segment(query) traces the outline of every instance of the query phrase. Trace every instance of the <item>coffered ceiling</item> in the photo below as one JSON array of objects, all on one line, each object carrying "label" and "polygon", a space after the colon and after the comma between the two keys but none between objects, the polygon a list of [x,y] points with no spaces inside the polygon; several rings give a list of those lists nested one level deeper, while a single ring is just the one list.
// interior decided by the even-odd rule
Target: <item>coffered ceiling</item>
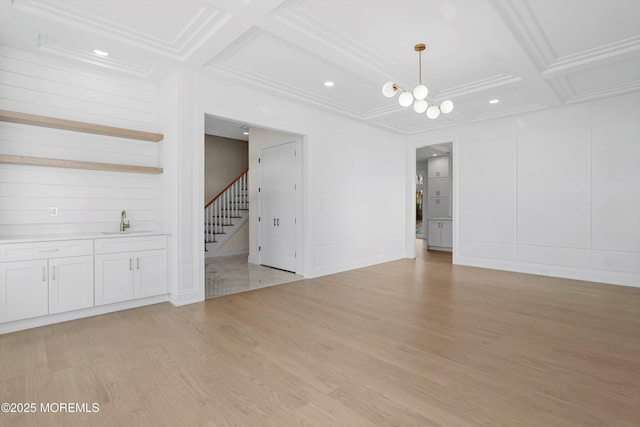
[{"label": "coffered ceiling", "polygon": [[[625,0],[297,0],[0,0],[0,45],[40,54],[78,66],[158,82],[175,66],[195,69],[276,95],[408,135],[440,127],[588,101],[640,90],[640,0]],[[454,113],[432,120],[399,106],[396,99],[384,98],[380,86],[390,80],[410,89],[418,84],[418,55],[413,48],[416,43],[426,43],[422,76],[435,103],[449,98],[455,103]],[[106,58],[92,53],[96,48],[110,53]],[[334,81],[334,87],[324,87],[324,81]]]}]

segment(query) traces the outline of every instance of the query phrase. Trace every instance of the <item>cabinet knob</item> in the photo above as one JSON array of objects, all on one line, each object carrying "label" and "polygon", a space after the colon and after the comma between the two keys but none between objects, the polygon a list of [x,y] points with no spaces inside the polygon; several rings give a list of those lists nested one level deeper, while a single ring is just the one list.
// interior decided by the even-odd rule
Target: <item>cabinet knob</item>
[{"label": "cabinet knob", "polygon": [[42,267],[42,281],[45,282],[46,280],[46,267]]}]

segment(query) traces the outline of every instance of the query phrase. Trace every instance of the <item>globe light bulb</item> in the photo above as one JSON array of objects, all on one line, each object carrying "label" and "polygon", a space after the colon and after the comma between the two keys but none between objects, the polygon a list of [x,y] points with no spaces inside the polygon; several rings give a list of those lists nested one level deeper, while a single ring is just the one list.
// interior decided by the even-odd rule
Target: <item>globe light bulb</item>
[{"label": "globe light bulb", "polygon": [[414,103],[414,110],[418,113],[423,113],[427,110],[428,106],[428,102],[427,101],[423,99],[421,100],[417,99]]},{"label": "globe light bulb", "polygon": [[428,93],[428,88],[424,85],[417,85],[413,90],[413,96],[414,96],[416,100],[423,100],[427,97]]},{"label": "globe light bulb", "polygon": [[433,105],[429,107],[428,108],[426,112],[427,117],[431,119],[436,119],[440,114],[440,110],[438,107],[438,106]]},{"label": "globe light bulb", "polygon": [[384,96],[390,98],[394,96],[396,92],[395,83],[393,82],[388,82],[383,85],[382,92]]},{"label": "globe light bulb", "polygon": [[400,95],[399,100],[399,104],[403,107],[407,107],[411,105],[412,104],[414,99],[412,94],[409,92],[404,92]]},{"label": "globe light bulb", "polygon": [[440,111],[445,114],[447,114],[453,111],[454,105],[451,100],[446,100],[442,102],[440,106]]}]

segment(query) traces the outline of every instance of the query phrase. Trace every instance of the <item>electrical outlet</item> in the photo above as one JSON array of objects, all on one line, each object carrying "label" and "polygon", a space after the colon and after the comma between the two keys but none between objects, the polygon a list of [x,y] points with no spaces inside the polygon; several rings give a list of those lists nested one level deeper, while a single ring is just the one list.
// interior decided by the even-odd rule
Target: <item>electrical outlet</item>
[{"label": "electrical outlet", "polygon": [[58,207],[56,206],[52,206],[50,209],[50,215],[53,217],[57,217],[58,215]]}]

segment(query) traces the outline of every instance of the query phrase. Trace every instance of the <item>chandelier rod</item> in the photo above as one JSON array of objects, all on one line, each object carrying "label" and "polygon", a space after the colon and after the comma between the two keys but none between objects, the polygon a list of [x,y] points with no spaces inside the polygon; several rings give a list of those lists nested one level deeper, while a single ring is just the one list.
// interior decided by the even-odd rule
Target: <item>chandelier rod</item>
[{"label": "chandelier rod", "polygon": [[415,52],[416,50],[419,54],[419,84],[422,85],[422,51],[426,50],[426,45],[424,44],[417,44],[414,46]]}]

